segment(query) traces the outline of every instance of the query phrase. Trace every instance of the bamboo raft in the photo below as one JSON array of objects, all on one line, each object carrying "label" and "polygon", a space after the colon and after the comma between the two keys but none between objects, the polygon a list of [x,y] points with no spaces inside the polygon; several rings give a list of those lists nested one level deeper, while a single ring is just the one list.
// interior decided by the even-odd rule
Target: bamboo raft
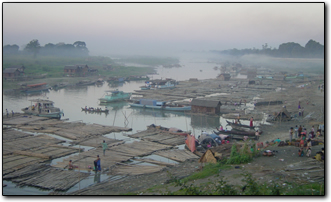
[{"label": "bamboo raft", "polygon": [[172,133],[166,132],[159,130],[152,131],[150,130],[146,130],[129,136],[135,138],[140,138],[140,139],[158,143],[161,144],[169,145],[173,146],[180,145],[185,143],[185,137],[180,135],[176,135]]},{"label": "bamboo raft", "polygon": [[116,165],[115,167],[111,169],[111,174],[116,175],[137,175],[148,174],[158,172],[166,168],[164,167],[166,166],[156,166],[138,165],[129,165],[119,164],[121,165]]},{"label": "bamboo raft", "polygon": [[12,129],[6,129],[4,128],[2,132],[2,141],[5,142],[15,141],[16,139],[30,137],[34,135],[30,134],[19,131]]},{"label": "bamboo raft", "polygon": [[196,159],[200,158],[196,155],[187,150],[182,150],[176,149],[176,150],[158,151],[153,154],[155,154],[160,156],[165,157],[178,162],[183,162],[190,159]]},{"label": "bamboo raft", "polygon": [[80,145],[93,147],[98,148],[102,147],[101,142],[102,144],[104,139],[106,144],[107,142],[108,147],[115,146],[113,145],[123,144],[124,142],[124,141],[112,139],[110,138],[98,136],[98,137],[82,139],[75,141],[71,142],[72,145]]},{"label": "bamboo raft", "polygon": [[49,118],[33,116],[27,115],[22,115],[24,114],[8,118],[4,118],[3,121],[3,125],[22,125],[31,123],[37,121],[43,120],[47,120]]},{"label": "bamboo raft", "polygon": [[91,174],[87,173],[84,173],[72,171],[63,170],[54,168],[48,166],[48,168],[39,171],[32,174],[27,175],[13,179],[11,180],[15,183],[18,183],[19,186],[32,186],[44,189],[51,189],[57,191],[65,191],[67,190],[76,184],[81,180],[86,178]]}]

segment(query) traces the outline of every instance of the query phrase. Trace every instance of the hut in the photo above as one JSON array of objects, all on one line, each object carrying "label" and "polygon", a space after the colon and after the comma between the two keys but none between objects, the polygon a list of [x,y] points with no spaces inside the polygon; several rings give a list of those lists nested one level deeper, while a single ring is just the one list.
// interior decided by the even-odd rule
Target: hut
[{"label": "hut", "polygon": [[219,79],[226,81],[229,81],[231,77],[231,75],[227,73],[223,73],[219,75],[218,78]]},{"label": "hut", "polygon": [[277,120],[284,121],[289,121],[291,119],[291,115],[289,113],[286,109],[286,108],[283,107],[280,111],[281,112],[276,113],[275,118],[273,119]]},{"label": "hut", "polygon": [[220,112],[220,110],[221,102],[216,100],[207,100],[197,99],[193,99],[191,102],[191,111],[194,113],[198,113],[215,114],[219,114]]},{"label": "hut", "polygon": [[25,67],[22,65],[16,65],[14,66],[10,66],[10,67],[5,69],[4,71],[3,69],[3,77],[6,79],[11,78],[15,78],[19,76],[24,75],[24,71]]},{"label": "hut", "polygon": [[66,65],[64,68],[64,73],[71,76],[85,76],[89,71],[89,67],[86,65]]}]

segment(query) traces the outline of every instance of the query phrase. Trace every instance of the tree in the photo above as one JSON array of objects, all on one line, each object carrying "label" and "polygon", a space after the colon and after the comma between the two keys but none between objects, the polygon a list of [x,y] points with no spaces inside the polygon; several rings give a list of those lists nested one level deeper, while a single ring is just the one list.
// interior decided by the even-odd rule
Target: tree
[{"label": "tree", "polygon": [[34,39],[28,43],[24,49],[25,51],[33,53],[34,58],[36,58],[37,54],[39,53],[39,49],[41,48],[38,40],[36,39]]},{"label": "tree", "polygon": [[19,46],[15,44],[13,45],[5,45],[3,48],[3,53],[6,54],[17,54],[19,50]]}]

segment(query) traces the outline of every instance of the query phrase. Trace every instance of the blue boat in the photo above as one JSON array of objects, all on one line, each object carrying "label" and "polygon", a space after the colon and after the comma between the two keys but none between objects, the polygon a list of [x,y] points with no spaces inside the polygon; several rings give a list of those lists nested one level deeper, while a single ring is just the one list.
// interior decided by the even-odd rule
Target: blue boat
[{"label": "blue boat", "polygon": [[114,90],[116,91],[106,91],[105,95],[104,96],[104,97],[99,99],[100,103],[108,103],[112,102],[123,101],[127,99],[130,99],[131,95],[131,93],[126,93],[122,91]]},{"label": "blue boat", "polygon": [[149,99],[141,99],[132,104],[129,105],[132,107],[137,107],[149,109],[167,110],[170,111],[189,111],[191,110],[191,106],[187,106],[175,104],[167,104],[166,102],[162,101],[153,100]]}]

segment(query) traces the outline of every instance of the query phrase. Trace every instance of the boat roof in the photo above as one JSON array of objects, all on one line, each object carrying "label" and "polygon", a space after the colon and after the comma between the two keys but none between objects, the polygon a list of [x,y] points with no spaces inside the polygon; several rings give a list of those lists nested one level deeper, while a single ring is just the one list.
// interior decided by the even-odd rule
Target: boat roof
[{"label": "boat roof", "polygon": [[45,85],[48,83],[38,83],[40,84],[36,84],[26,85],[29,87],[35,87]]},{"label": "boat roof", "polygon": [[40,99],[33,99],[28,101],[34,102],[41,103],[55,103],[53,101]]}]

